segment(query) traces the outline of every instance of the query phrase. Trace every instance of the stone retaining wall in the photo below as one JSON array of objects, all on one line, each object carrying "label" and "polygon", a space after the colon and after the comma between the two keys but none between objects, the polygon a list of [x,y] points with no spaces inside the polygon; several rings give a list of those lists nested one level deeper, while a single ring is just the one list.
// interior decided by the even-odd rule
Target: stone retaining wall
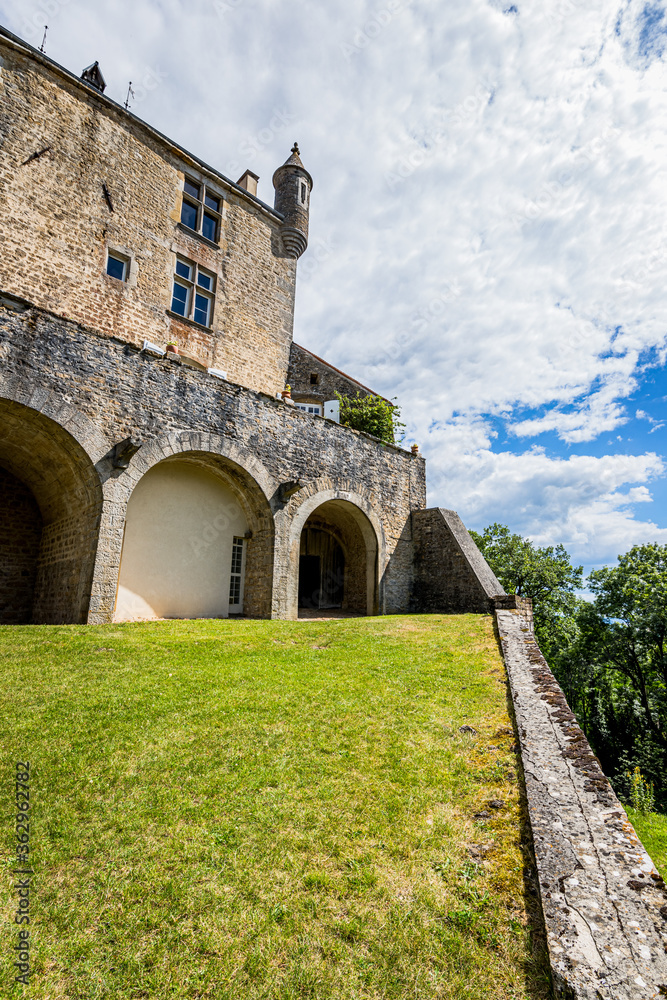
[{"label": "stone retaining wall", "polygon": [[536,643],[525,608],[517,600],[517,609],[495,611],[516,716],[555,993],[569,1000],[644,1000],[667,995],[667,890],[603,772]]}]

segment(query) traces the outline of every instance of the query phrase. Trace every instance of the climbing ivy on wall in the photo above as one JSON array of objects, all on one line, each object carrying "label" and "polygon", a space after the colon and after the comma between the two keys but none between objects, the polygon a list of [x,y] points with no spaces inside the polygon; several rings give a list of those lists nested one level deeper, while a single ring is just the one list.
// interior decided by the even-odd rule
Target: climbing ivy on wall
[{"label": "climbing ivy on wall", "polygon": [[363,396],[357,393],[355,397],[348,397],[335,393],[340,404],[340,420],[341,424],[372,435],[387,443],[400,444],[403,439],[403,429],[405,425],[400,420],[400,407],[375,395]]}]

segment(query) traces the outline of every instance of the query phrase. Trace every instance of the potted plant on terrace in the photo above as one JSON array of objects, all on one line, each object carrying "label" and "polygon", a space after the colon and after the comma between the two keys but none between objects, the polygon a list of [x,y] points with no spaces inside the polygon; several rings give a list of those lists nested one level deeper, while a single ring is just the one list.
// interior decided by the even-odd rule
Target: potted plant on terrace
[{"label": "potted plant on terrace", "polygon": [[178,354],[179,350],[177,342],[172,340],[167,343],[166,348],[167,352]]}]

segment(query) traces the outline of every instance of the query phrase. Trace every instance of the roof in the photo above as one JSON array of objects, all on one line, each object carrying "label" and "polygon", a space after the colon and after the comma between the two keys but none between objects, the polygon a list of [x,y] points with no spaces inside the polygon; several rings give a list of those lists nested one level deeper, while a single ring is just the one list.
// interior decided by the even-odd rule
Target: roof
[{"label": "roof", "polygon": [[344,378],[358,386],[365,391],[383,400],[390,405],[393,405],[389,399],[378,394],[378,393],[361,383],[356,379],[329,363],[301,345],[294,343],[294,346],[308,354],[316,360],[338,374],[343,376]]}]

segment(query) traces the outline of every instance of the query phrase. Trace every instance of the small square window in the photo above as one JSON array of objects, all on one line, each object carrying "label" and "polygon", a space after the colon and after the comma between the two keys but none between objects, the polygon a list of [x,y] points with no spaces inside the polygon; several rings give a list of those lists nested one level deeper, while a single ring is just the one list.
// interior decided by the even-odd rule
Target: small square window
[{"label": "small square window", "polygon": [[108,251],[106,271],[107,274],[121,281],[126,281],[128,276],[129,266],[129,259],[116,252]]},{"label": "small square window", "polygon": [[176,266],[176,274],[189,280],[191,280],[192,272],[192,265],[190,265],[185,261],[177,257]]},{"label": "small square window", "polygon": [[220,209],[220,199],[213,196],[207,192],[205,196],[205,203],[206,207],[213,209],[214,212],[219,213]]},{"label": "small square window", "polygon": [[213,276],[204,271],[200,269],[197,276],[197,284],[201,287],[211,292],[213,285]]},{"label": "small square window", "polygon": [[313,385],[318,385],[319,383],[319,374],[315,373],[311,373],[310,376],[310,384]]}]

